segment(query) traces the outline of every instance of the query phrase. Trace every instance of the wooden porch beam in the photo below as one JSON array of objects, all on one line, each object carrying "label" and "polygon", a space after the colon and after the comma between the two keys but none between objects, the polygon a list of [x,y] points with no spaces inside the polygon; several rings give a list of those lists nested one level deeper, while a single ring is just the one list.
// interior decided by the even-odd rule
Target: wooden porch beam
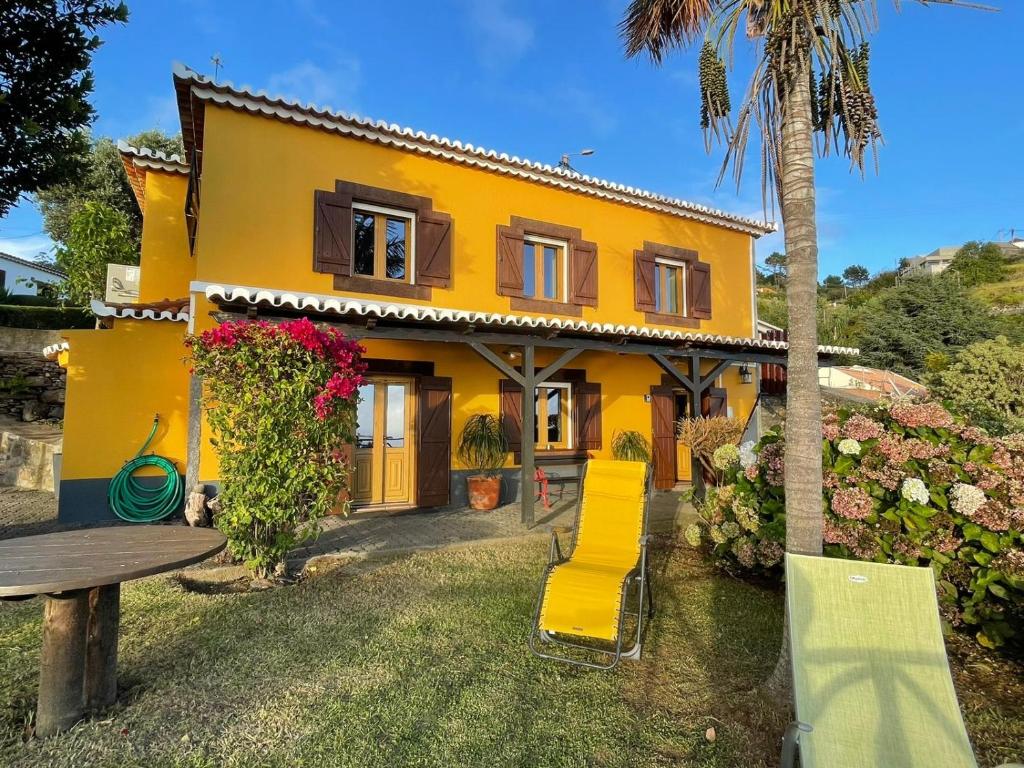
[{"label": "wooden porch beam", "polygon": [[483,343],[476,341],[467,341],[466,343],[478,354],[491,364],[507,377],[520,385],[525,387],[524,376],[517,371]]},{"label": "wooden porch beam", "polygon": [[523,346],[523,374],[520,382],[523,388],[521,417],[521,476],[520,485],[521,507],[521,522],[529,528],[534,526],[534,505],[535,499],[534,488],[535,454],[534,436],[536,416],[534,398],[536,389],[535,348],[531,343]]},{"label": "wooden porch beam", "polygon": [[682,384],[691,394],[695,394],[697,390],[695,383],[678,368],[667,358],[663,355],[659,354],[651,354],[649,357],[661,368],[678,382]]},{"label": "wooden porch beam", "polygon": [[728,360],[723,360],[716,364],[706,376],[701,376],[697,384],[698,392],[702,392],[713,384],[714,380],[726,369],[733,364],[734,361]]},{"label": "wooden porch beam", "polygon": [[564,352],[553,362],[536,374],[536,384],[540,384],[546,381],[553,375],[563,368],[567,364],[584,352],[585,350],[581,348],[570,348]]}]

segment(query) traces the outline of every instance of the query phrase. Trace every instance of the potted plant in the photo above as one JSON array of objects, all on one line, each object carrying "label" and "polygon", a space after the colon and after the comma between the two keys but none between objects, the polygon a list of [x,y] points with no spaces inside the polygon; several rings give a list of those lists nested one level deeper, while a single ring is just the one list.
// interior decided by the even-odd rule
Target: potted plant
[{"label": "potted plant", "polygon": [[612,455],[615,460],[624,461],[633,461],[651,463],[651,448],[647,440],[640,432],[629,430],[627,431],[617,431],[613,437],[612,444]]},{"label": "potted plant", "polygon": [[493,510],[498,504],[501,488],[501,476],[499,471],[507,461],[508,443],[500,419],[490,414],[475,414],[469,417],[462,430],[457,450],[457,454],[461,462],[468,468],[477,472],[467,477],[467,487],[470,506],[476,510]]}]

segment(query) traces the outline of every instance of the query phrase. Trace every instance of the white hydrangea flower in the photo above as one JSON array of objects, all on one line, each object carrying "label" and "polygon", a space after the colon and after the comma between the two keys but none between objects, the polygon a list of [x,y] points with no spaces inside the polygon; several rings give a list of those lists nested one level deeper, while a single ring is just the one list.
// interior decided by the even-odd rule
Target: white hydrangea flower
[{"label": "white hydrangea flower", "polygon": [[955,483],[950,493],[951,500],[953,509],[959,514],[965,516],[969,516],[975,513],[986,501],[984,491],[973,485],[962,483]]},{"label": "white hydrangea flower", "polygon": [[927,488],[924,482],[918,478],[908,478],[902,483],[901,493],[904,499],[921,504],[927,504],[930,500],[930,496]]},{"label": "white hydrangea flower", "polygon": [[861,452],[861,445],[857,440],[850,438],[845,438],[838,443],[838,449],[841,454],[849,456],[859,456]]},{"label": "white hydrangea flower", "polygon": [[747,441],[740,446],[739,460],[742,468],[745,470],[756,463],[757,458],[754,451],[755,443],[754,441]]}]

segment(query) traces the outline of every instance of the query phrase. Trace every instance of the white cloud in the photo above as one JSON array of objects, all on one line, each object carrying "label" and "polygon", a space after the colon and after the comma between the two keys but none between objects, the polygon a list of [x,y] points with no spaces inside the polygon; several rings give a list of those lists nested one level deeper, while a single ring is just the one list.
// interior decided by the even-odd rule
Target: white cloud
[{"label": "white cloud", "polygon": [[506,0],[469,0],[464,5],[480,61],[486,66],[494,67],[519,58],[532,46],[535,36],[533,24],[527,19],[512,12],[507,6]]},{"label": "white cloud", "polygon": [[352,58],[339,60],[332,68],[327,69],[307,60],[271,76],[267,88],[271,95],[279,95],[304,103],[310,102],[322,107],[327,106],[349,112],[357,111],[355,104],[361,81],[361,66],[359,60]]},{"label": "white cloud", "polygon": [[47,259],[52,258],[54,245],[50,238],[45,235],[35,235],[27,237],[0,238],[0,252],[24,259],[31,260],[36,260],[41,257]]}]

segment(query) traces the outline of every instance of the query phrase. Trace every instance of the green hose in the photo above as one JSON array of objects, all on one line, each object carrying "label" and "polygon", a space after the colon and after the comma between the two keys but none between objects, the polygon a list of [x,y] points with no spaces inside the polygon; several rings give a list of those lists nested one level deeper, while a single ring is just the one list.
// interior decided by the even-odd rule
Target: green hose
[{"label": "green hose", "polygon": [[[156,433],[160,417],[156,414],[150,434],[135,456],[124,465],[111,481],[108,492],[108,505],[116,516],[128,522],[146,523],[164,519],[182,506],[184,495],[184,483],[175,466],[169,459],[156,455],[143,455]],[[143,485],[133,476],[136,471],[147,466],[158,467],[166,476],[163,484],[158,486]]]}]

